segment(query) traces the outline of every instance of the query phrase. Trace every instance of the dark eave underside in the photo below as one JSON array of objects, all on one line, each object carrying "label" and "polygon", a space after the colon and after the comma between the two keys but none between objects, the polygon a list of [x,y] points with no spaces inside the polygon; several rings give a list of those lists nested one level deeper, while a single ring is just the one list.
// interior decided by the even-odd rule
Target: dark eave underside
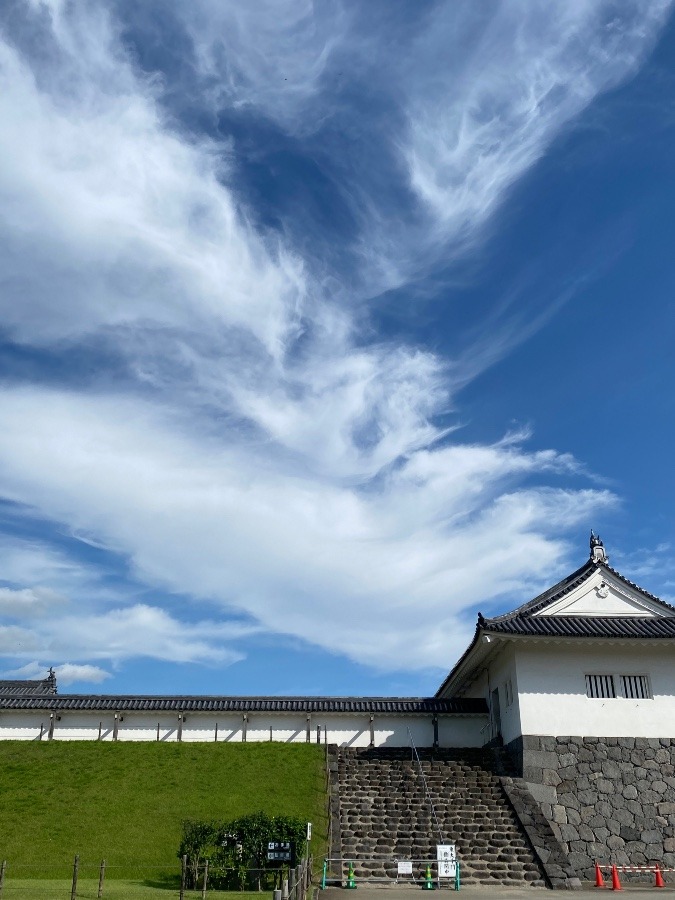
[{"label": "dark eave underside", "polygon": [[72,695],[10,696],[0,693],[0,709],[57,711],[64,710],[99,711],[157,711],[230,712],[313,713],[446,714],[469,715],[485,714],[488,710],[485,701],[481,699],[298,697],[228,697],[206,696],[140,696]]},{"label": "dark eave underside", "polygon": [[485,629],[486,633],[555,637],[590,638],[650,639],[675,639],[675,617],[586,617],[564,616],[516,616],[508,619],[486,622]]}]

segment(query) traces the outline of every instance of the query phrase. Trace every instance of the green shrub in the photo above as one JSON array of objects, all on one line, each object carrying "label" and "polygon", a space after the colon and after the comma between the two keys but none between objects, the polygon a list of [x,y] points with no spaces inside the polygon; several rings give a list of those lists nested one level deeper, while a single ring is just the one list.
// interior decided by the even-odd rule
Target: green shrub
[{"label": "green shrub", "polygon": [[[298,862],[306,851],[306,822],[293,816],[269,815],[261,811],[229,821],[206,821],[184,820],[182,840],[177,854],[179,858],[187,857],[188,886],[196,889],[199,879],[199,874],[208,860],[209,866],[209,883],[213,888],[245,890],[249,885],[259,889],[276,887],[296,858]],[[269,842],[291,842],[294,852],[294,859],[285,865],[269,862],[267,856]]]}]

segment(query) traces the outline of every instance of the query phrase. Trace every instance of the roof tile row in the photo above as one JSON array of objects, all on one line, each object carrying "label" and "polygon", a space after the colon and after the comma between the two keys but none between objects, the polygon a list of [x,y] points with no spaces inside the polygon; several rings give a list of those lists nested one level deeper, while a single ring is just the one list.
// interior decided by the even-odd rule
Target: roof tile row
[{"label": "roof tile row", "polygon": [[389,698],[283,697],[156,696],[62,695],[22,696],[6,695],[0,691],[0,710],[27,710],[138,711],[267,712],[339,713],[446,714],[469,715],[485,714],[488,709],[483,699]]}]

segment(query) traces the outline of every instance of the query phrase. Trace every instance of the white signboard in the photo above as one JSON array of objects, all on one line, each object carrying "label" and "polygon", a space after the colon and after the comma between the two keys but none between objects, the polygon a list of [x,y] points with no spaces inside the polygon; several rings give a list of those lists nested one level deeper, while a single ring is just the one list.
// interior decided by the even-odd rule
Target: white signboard
[{"label": "white signboard", "polygon": [[413,871],[413,866],[412,861],[404,860],[398,860],[398,875],[412,875]]},{"label": "white signboard", "polygon": [[437,845],[438,874],[439,878],[454,878],[456,875],[456,849],[454,844]]}]

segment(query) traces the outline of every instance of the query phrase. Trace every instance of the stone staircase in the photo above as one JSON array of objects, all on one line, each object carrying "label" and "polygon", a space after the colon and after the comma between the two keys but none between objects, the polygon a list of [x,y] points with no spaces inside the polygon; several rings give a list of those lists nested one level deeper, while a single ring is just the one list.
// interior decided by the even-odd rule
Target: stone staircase
[{"label": "stone staircase", "polygon": [[[462,884],[521,885],[546,886],[546,878],[502,788],[499,777],[495,772],[495,761],[502,774],[508,774],[506,759],[497,751],[477,749],[418,750],[444,844],[455,843],[461,866]],[[339,749],[337,762],[342,860],[354,860],[356,877],[396,878],[396,859],[431,860],[436,859],[436,844],[441,843],[417,762],[412,760],[410,748],[377,748],[366,750]],[[419,863],[413,867],[417,877],[424,867]]]}]

